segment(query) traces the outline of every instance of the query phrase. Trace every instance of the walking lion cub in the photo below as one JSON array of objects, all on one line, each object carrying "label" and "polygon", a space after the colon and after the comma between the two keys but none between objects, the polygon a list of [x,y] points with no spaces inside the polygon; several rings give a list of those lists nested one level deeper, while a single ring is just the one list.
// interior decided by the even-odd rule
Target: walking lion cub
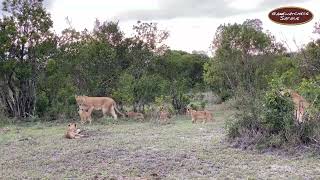
[{"label": "walking lion cub", "polygon": [[144,119],[144,115],[142,113],[136,112],[130,112],[132,111],[128,112],[125,113],[126,117],[137,120],[143,121]]},{"label": "walking lion cub", "polygon": [[203,123],[205,123],[213,120],[212,115],[212,113],[208,111],[197,111],[190,108],[187,108],[187,114],[190,114],[192,119],[192,123],[194,123],[198,121],[198,120],[202,120]]}]

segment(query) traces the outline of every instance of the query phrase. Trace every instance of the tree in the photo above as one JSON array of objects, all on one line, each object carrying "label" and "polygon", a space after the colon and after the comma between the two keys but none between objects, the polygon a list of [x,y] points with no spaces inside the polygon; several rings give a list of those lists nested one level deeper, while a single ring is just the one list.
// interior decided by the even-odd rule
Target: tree
[{"label": "tree", "polygon": [[175,109],[180,113],[182,113],[186,107],[189,102],[186,94],[190,92],[190,90],[196,87],[204,87],[203,76],[203,66],[210,58],[201,54],[190,54],[186,52],[180,51],[171,51],[169,50],[166,54],[157,60],[154,69],[155,73],[161,74],[161,76],[165,78],[169,83],[168,90],[168,94],[172,99],[172,104]]},{"label": "tree", "polygon": [[263,77],[259,76],[259,70],[264,64],[268,64],[269,59],[274,59],[271,57],[281,54],[284,50],[283,46],[275,41],[274,37],[271,34],[262,32],[262,22],[256,19],[254,20],[247,20],[242,24],[231,24],[219,26],[215,35],[212,45],[212,47],[215,51],[215,55],[212,61],[205,65],[205,81],[219,94],[227,97],[235,93],[236,89],[242,88],[248,92],[254,91],[260,83],[263,83]]},{"label": "tree", "polygon": [[133,30],[135,30],[134,40],[139,42],[139,41],[143,43],[145,48],[157,54],[161,54],[165,53],[168,49],[168,46],[164,44],[164,42],[169,36],[169,32],[164,30],[159,30],[158,27],[157,23],[151,23],[153,22],[148,23],[144,23],[140,21],[136,23],[138,24],[133,26]]},{"label": "tree", "polygon": [[36,88],[37,76],[47,60],[52,54],[50,48],[55,46],[55,38],[50,31],[52,24],[49,13],[47,13],[43,6],[42,1],[34,0],[5,0],[3,3],[3,10],[5,13],[0,21],[1,31],[0,36],[4,43],[0,44],[0,53],[1,60],[0,64],[1,74],[0,99],[1,103],[5,104],[6,110],[9,116],[14,117],[20,117],[24,118],[35,114],[35,108],[37,98],[36,93]]}]

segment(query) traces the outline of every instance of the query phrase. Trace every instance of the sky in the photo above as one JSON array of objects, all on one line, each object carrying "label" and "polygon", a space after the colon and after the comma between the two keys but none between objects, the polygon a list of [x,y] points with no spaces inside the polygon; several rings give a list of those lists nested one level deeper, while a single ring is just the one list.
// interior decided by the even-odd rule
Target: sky
[{"label": "sky", "polygon": [[[287,41],[286,47],[291,51],[295,51],[311,40],[318,37],[312,33],[314,23],[320,21],[320,0],[216,0],[44,0],[45,5],[49,11],[54,22],[54,30],[59,33],[68,26],[66,20],[66,16],[71,21],[71,25],[78,30],[82,30],[85,28],[91,30],[96,18],[102,21],[119,20],[121,28],[127,36],[132,35],[132,26],[139,20],[150,22],[157,22],[161,28],[169,31],[170,35],[166,42],[171,49],[182,50],[189,52],[195,51],[204,51],[210,54],[210,46],[217,28],[220,24],[229,23],[241,23],[247,19],[253,19],[257,18],[262,20],[264,30],[268,30],[281,42]],[[280,25],[273,22],[268,18],[268,14],[271,10],[283,6],[297,6],[307,9],[313,13],[314,16],[311,22],[301,25],[293,26]]]}]

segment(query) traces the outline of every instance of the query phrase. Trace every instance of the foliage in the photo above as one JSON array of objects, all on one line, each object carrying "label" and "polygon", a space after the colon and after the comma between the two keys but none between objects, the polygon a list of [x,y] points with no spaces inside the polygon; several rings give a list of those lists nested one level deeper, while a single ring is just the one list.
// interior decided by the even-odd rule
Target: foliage
[{"label": "foliage", "polygon": [[[29,0],[3,0],[3,14],[0,20],[0,106],[1,114],[13,118],[25,120],[29,117],[37,121],[39,117],[46,119],[71,118],[77,116],[74,94],[93,96],[109,96],[115,99],[120,106],[132,106],[134,111],[152,111],[155,103],[158,106],[166,105],[172,113],[183,113],[188,105],[196,109],[204,109],[207,102],[193,97],[195,93],[211,90],[218,94],[224,101],[231,98],[235,99],[238,112],[236,119],[228,122],[227,127],[231,139],[245,137],[249,139],[250,143],[261,146],[281,146],[285,144],[312,143],[319,142],[320,80],[320,40],[315,40],[309,43],[299,51],[294,53],[286,53],[282,44],[277,42],[271,33],[263,30],[261,21],[257,19],[247,20],[242,23],[224,24],[219,26],[212,42],[213,58],[209,57],[202,52],[195,51],[191,53],[169,49],[165,43],[169,35],[168,31],[160,29],[157,23],[139,21],[133,27],[134,34],[127,37],[121,29],[118,22],[96,20],[92,30],[77,31],[71,25],[58,35],[51,31],[52,22],[50,15],[43,6],[43,1]],[[279,90],[285,88],[295,89],[310,102],[311,106],[307,109],[306,124],[296,124],[293,120],[293,106],[290,98],[279,94]],[[319,35],[319,23],[316,23],[314,32]]]},{"label": "foliage", "polygon": [[[267,34],[265,36],[259,35],[257,36],[248,31],[243,31],[246,35],[241,34],[237,38],[237,32],[241,30],[240,25],[230,25],[217,32],[218,36],[215,40],[217,49],[214,61],[205,65],[205,79],[208,84],[219,87],[220,89],[213,89],[221,94],[231,90],[231,95],[235,96],[238,109],[239,110],[235,120],[228,121],[227,126],[228,133],[230,138],[248,146],[253,145],[260,148],[277,147],[282,147],[288,145],[295,145],[319,142],[319,125],[318,121],[320,112],[317,99],[319,95],[319,80],[316,61],[319,59],[317,55],[317,45],[310,43],[303,49],[301,53],[287,54],[282,53],[281,45],[273,41],[273,37]],[[294,106],[291,97],[281,95],[279,91],[287,88],[295,89],[311,103],[311,107],[307,111],[307,115],[304,116],[306,123],[298,124],[294,119]],[[244,53],[246,48],[245,44],[237,43],[237,39],[244,36],[250,39],[244,42],[252,41],[253,45],[257,42],[262,41],[256,45],[265,45],[266,51],[258,47],[250,46],[248,53]],[[269,46],[278,48],[276,56],[270,56]],[[229,38],[222,32],[230,32],[235,42],[228,44]],[[248,69],[242,64],[235,60],[245,60],[246,55],[250,61],[243,61],[251,67]],[[222,60],[227,63],[232,62],[226,65],[218,63]],[[230,74],[237,69],[237,74]],[[236,32],[232,33],[232,29],[238,29]],[[258,37],[266,37],[265,41]],[[255,77],[246,77],[250,74]],[[256,53],[250,53],[253,49]],[[222,86],[225,90],[221,90]]]},{"label": "foliage", "polygon": [[11,117],[26,118],[35,114],[37,96],[36,92],[37,76],[41,71],[44,64],[52,52],[50,48],[55,46],[55,38],[50,31],[52,25],[52,21],[49,14],[44,8],[41,1],[18,0],[4,0],[2,9],[4,13],[0,21],[1,30],[0,35],[1,42],[0,47],[0,63],[1,75],[0,82],[3,86],[0,86],[0,101],[6,104],[6,108],[7,114]]},{"label": "foliage", "polygon": [[300,58],[302,59],[299,63],[301,67],[301,72],[304,77],[308,78],[312,78],[319,74],[320,74],[320,39],[317,40],[309,43],[308,43],[304,50],[303,51],[303,56]]},{"label": "foliage", "polygon": [[299,90],[309,102],[311,102],[312,107],[314,107],[316,111],[320,112],[320,74],[313,79],[303,79],[299,86],[298,90]]},{"label": "foliage", "polygon": [[269,34],[262,31],[261,21],[257,20],[248,20],[241,24],[231,24],[219,26],[215,35],[212,46],[215,51],[215,55],[213,59],[204,66],[204,79],[207,84],[224,99],[228,98],[235,95],[237,89],[241,87],[248,91],[260,88],[265,88],[267,83],[266,82],[265,75],[271,71],[268,67],[271,61],[273,61],[274,57],[282,53],[284,49],[281,44],[275,42],[274,37]]}]

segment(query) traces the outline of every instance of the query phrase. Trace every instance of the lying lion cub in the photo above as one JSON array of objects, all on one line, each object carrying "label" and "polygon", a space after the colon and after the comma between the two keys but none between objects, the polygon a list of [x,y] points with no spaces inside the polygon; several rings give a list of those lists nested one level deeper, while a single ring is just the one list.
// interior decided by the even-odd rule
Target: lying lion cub
[{"label": "lying lion cub", "polygon": [[81,124],[83,124],[88,121],[89,121],[90,125],[92,121],[92,119],[91,114],[94,108],[95,107],[91,107],[88,109],[89,108],[85,106],[81,106],[80,105],[79,110],[78,112],[81,120]]},{"label": "lying lion cub", "polygon": [[79,138],[85,136],[78,133],[80,133],[80,129],[77,129],[77,127],[76,123],[69,123],[68,126],[67,131],[65,137],[69,139],[74,139]]},{"label": "lying lion cub", "polygon": [[187,114],[190,114],[192,119],[192,123],[194,123],[198,121],[198,120],[202,120],[203,123],[207,122],[212,121],[212,113],[208,111],[200,111],[192,110],[191,108],[187,108]]},{"label": "lying lion cub", "polygon": [[136,112],[127,112],[125,113],[126,117],[131,118],[137,120],[143,121],[144,119],[144,115],[142,113]]}]

